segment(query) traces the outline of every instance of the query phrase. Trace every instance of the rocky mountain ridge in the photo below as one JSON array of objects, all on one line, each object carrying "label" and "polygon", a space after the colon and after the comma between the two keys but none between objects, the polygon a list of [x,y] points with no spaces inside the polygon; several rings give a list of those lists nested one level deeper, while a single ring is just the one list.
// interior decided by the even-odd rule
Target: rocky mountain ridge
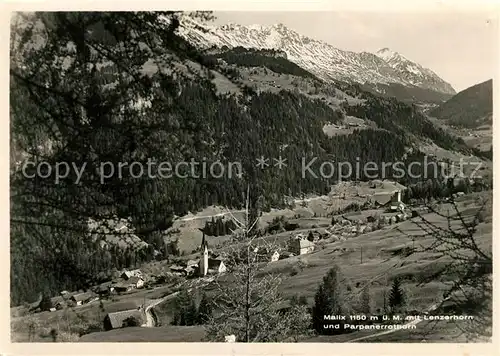
[{"label": "rocky mountain ridge", "polygon": [[456,93],[452,86],[432,71],[387,48],[383,48],[376,53],[344,51],[324,42],[304,36],[282,24],[278,24],[270,26],[255,25],[245,26],[232,23],[219,26],[196,23],[192,21],[184,21],[181,33],[185,38],[201,47],[206,48],[215,46],[222,48],[226,47],[231,48],[239,46],[247,48],[273,49],[286,53],[288,59],[324,80],[339,80],[371,86],[376,92],[378,86],[402,85],[411,89],[423,89],[450,96]]}]

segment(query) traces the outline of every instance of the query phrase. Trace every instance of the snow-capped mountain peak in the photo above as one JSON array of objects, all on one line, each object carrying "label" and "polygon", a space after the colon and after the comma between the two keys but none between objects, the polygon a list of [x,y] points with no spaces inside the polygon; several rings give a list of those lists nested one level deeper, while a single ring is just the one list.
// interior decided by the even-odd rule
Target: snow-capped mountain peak
[{"label": "snow-capped mountain peak", "polygon": [[[326,81],[333,79],[360,83],[385,84],[389,85],[393,83],[409,86],[414,86],[448,94],[455,94],[454,89],[433,72],[406,58],[400,54],[387,48],[380,49],[376,54],[365,52],[360,53],[341,50],[325,42],[304,36],[280,23],[268,26],[254,24],[247,26],[231,23],[218,26],[205,24],[193,26],[192,22],[187,21],[181,31],[181,35],[190,41],[202,47],[208,48],[214,45],[218,47],[226,46],[231,48],[239,46],[247,48],[274,49],[286,53],[288,59]],[[201,32],[200,27],[206,28]]]},{"label": "snow-capped mountain peak", "polygon": [[419,64],[410,60],[399,53],[387,48],[382,48],[376,52],[376,55],[381,58],[386,62],[407,82],[413,85],[451,94],[456,93],[451,86],[445,82],[431,70],[423,67]]},{"label": "snow-capped mountain peak", "polygon": [[407,60],[406,58],[399,53],[392,50],[386,47],[381,49],[376,52],[376,55],[385,60],[388,61],[395,59],[403,59]]}]

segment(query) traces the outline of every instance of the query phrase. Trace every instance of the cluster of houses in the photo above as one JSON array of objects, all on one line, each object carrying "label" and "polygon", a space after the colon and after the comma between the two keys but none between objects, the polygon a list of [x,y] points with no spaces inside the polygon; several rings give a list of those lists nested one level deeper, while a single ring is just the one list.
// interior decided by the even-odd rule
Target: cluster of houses
[{"label": "cluster of houses", "polygon": [[201,254],[200,259],[194,260],[189,260],[181,265],[181,263],[169,266],[170,271],[169,274],[172,275],[184,277],[203,277],[212,274],[218,274],[226,272],[227,268],[221,257],[212,253],[209,249],[208,244],[206,241],[205,234],[203,234],[201,245]]},{"label": "cluster of houses", "polygon": [[[343,237],[354,236],[374,230],[373,225],[378,223],[375,218],[370,216],[365,218],[357,214],[343,216],[340,224],[335,224],[328,229],[315,229],[310,231],[308,235],[298,234],[289,238],[288,247],[285,251],[273,250],[263,247],[256,247],[254,251],[262,262],[275,262],[282,259],[307,254],[313,252],[318,241],[332,237],[337,237],[336,233]],[[170,273],[180,276],[205,276],[211,274],[218,274],[226,272],[227,268],[220,256],[214,255],[209,252],[208,245],[206,241],[205,234],[203,234],[201,245],[201,256],[199,260],[190,260],[183,265],[176,265],[170,266]],[[383,206],[387,206],[389,211],[379,217],[385,223],[389,224],[404,221],[410,217],[405,211],[406,205],[401,201],[402,191],[405,187],[401,186],[392,191],[381,194],[375,194],[370,198],[375,200],[377,205]]]},{"label": "cluster of houses", "polygon": [[276,249],[272,249],[265,247],[256,247],[253,252],[257,254],[259,261],[271,263],[280,260],[288,258],[295,256],[307,254],[313,252],[315,249],[315,243],[320,239],[319,235],[317,231],[311,231],[308,236],[302,235],[304,234],[291,235],[287,245],[287,249],[281,250]]},{"label": "cluster of houses", "polygon": [[[51,299],[52,305],[51,311],[63,309],[67,306],[80,306],[110,295],[124,293],[145,287],[145,277],[139,268],[134,270],[124,270],[116,279],[102,283],[87,291],[73,292],[63,291],[60,296],[55,297]],[[209,253],[208,245],[204,234],[201,245],[201,258],[198,260],[190,260],[184,265],[173,265],[169,267],[171,275],[176,275],[185,277],[190,276],[198,276],[202,277],[211,274],[218,274],[226,272],[227,268],[222,259],[215,255]],[[123,313],[116,316],[112,316],[106,320],[108,328],[112,328],[121,323],[118,319],[120,319],[127,313]]]},{"label": "cluster of houses", "polygon": [[347,238],[374,231],[380,228],[381,224],[386,225],[395,224],[406,220],[415,216],[413,213],[418,213],[412,210],[412,214],[398,212],[394,213],[390,212],[382,214],[378,216],[367,216],[357,213],[346,214],[339,218],[332,226],[327,229],[333,239],[342,241]]},{"label": "cluster of houses", "polygon": [[101,284],[94,287],[93,292],[102,297],[107,296],[112,294],[116,294],[128,292],[137,289],[143,288],[145,283],[145,279],[142,273],[138,268],[134,270],[126,270],[122,272],[118,278],[111,281],[105,282]]},{"label": "cluster of houses", "polygon": [[[262,262],[275,262],[282,259],[314,252],[317,242],[323,239],[334,238],[341,240],[367,232],[373,231],[380,220],[387,224],[399,222],[405,220],[409,217],[405,210],[405,206],[401,201],[401,190],[397,190],[388,194],[376,194],[371,197],[380,205],[389,207],[388,212],[377,217],[370,216],[366,217],[358,213],[346,214],[334,224],[328,228],[314,229],[307,234],[298,234],[290,237],[287,250],[273,250],[263,247],[258,247],[253,251],[258,254]],[[139,269],[123,271],[118,278],[98,285],[88,291],[72,292],[63,291],[60,296],[53,298],[51,311],[62,309],[66,306],[80,306],[110,295],[124,293],[137,289],[143,288],[145,284],[145,277]],[[185,277],[202,277],[213,274],[220,274],[226,272],[227,268],[222,258],[210,252],[204,233],[201,244],[201,257],[196,260],[190,260],[182,265],[178,264],[170,266],[170,274]],[[121,327],[125,319],[134,314],[142,314],[140,310],[133,309],[126,312],[119,312],[109,316],[105,321],[106,327],[111,328]]]},{"label": "cluster of houses", "polygon": [[62,309],[68,306],[80,306],[98,300],[102,297],[108,296],[112,294],[117,294],[131,291],[135,289],[139,289],[144,287],[145,280],[143,274],[139,269],[123,271],[117,279],[100,284],[87,291],[70,292],[66,291],[62,291],[59,296],[52,298],[51,299],[52,306],[49,311],[54,311]]},{"label": "cluster of houses", "polygon": [[288,251],[283,254],[279,259],[290,257],[296,255],[301,255],[313,252],[317,242],[326,239],[332,239],[338,241],[343,241],[348,238],[373,231],[379,228],[380,224],[386,225],[398,223],[406,220],[414,216],[401,201],[401,191],[397,190],[388,194],[384,194],[376,195],[374,199],[379,199],[378,204],[382,206],[386,206],[389,210],[379,215],[366,215],[359,212],[354,212],[343,215],[337,218],[334,224],[327,228],[315,228],[304,234],[301,233],[294,236],[291,235],[288,245]]},{"label": "cluster of houses", "polygon": [[[170,266],[170,274],[185,277],[203,277],[209,275],[221,274],[227,271],[227,267],[223,260],[222,256],[213,255],[209,249],[205,236],[203,234],[201,245],[201,255],[199,260],[189,260],[184,264],[178,264]],[[299,234],[290,239],[287,250],[283,251],[268,248],[264,246],[255,247],[254,251],[260,262],[275,262],[279,260],[297,255],[302,255],[314,251],[316,238],[311,238],[312,234],[308,237]]]},{"label": "cluster of houses", "polygon": [[302,255],[310,253],[314,251],[315,247],[314,240],[308,239],[308,237],[307,237],[302,234],[298,234],[293,237],[289,242],[288,247],[289,253],[293,254],[294,255]]},{"label": "cluster of houses", "polygon": [[399,212],[403,213],[406,208],[405,204],[402,201],[402,193],[405,187],[397,183],[393,183],[399,186],[393,190],[389,191],[376,192],[370,195],[366,196],[367,201],[379,207],[388,207],[389,212]]},{"label": "cluster of houses", "polygon": [[111,283],[110,288],[110,292],[115,291],[118,293],[126,292],[144,287],[145,280],[142,272],[138,269],[130,271],[124,271],[118,280]]},{"label": "cluster of houses", "polygon": [[[189,260],[184,264],[178,264],[169,266],[170,271],[169,274],[184,277],[203,277],[212,274],[218,274],[226,272],[227,268],[222,259],[215,255],[210,253],[207,241],[204,233],[201,244],[201,255],[199,260]],[[145,320],[145,311],[143,306],[139,307],[107,314],[104,320],[104,328],[107,330],[129,326],[129,320],[135,320],[142,324]],[[140,288],[143,284],[140,286],[135,283],[142,280],[140,271],[137,270],[133,271],[125,271],[121,277],[122,281],[109,286],[118,292],[117,287],[122,288]],[[129,282],[133,282],[131,286]]]},{"label": "cluster of houses", "polygon": [[92,302],[99,299],[97,295],[91,291],[81,292],[74,292],[62,291],[60,296],[57,296],[51,299],[52,306],[50,309],[50,311],[60,310],[68,306],[78,306]]}]

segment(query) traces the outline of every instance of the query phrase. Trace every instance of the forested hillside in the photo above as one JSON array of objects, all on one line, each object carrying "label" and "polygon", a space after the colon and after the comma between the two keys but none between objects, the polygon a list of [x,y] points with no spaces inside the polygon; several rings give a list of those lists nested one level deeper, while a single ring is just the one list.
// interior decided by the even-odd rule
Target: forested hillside
[{"label": "forested hillside", "polygon": [[[15,30],[19,36],[11,45],[10,97],[11,115],[11,156],[15,158],[11,168],[11,300],[15,304],[34,299],[41,292],[52,295],[63,289],[76,289],[96,281],[114,268],[129,267],[154,258],[157,250],[164,258],[168,253],[162,233],[171,225],[173,216],[197,211],[206,206],[216,204],[240,208],[243,203],[242,192],[250,185],[252,215],[265,208],[285,206],[284,195],[298,196],[304,193],[326,193],[338,179],[338,172],[327,178],[302,176],[301,159],[309,160],[360,163],[371,161],[377,163],[421,159],[417,147],[420,139],[430,139],[445,148],[463,149],[462,143],[435,127],[412,106],[366,93],[367,102],[354,106],[345,105],[341,109],[347,114],[374,121],[378,127],[333,137],[324,135],[323,125],[341,121],[341,113],[318,100],[287,90],[258,93],[247,87],[242,95],[217,95],[215,84],[204,73],[210,69],[223,74],[227,68],[203,55],[175,33],[179,23],[175,13],[52,13],[36,14],[24,21],[37,25]],[[102,162],[116,167],[123,162],[137,162],[145,167],[151,162],[192,162],[240,162],[242,167],[242,176],[169,178],[138,176],[127,167],[120,176],[116,173],[102,180]],[[88,218],[101,221],[113,218],[130,218],[135,234],[150,245],[140,250],[101,247],[100,238],[89,233]],[[280,57],[258,52],[236,50],[217,55],[227,62],[243,66],[264,66],[276,72],[311,77],[310,73]],[[52,175],[42,179],[32,167],[26,171],[35,178],[26,178],[20,168],[24,160],[47,162],[53,168],[59,161],[84,168],[80,177],[73,169],[57,182]],[[286,157],[288,166],[284,170],[258,168],[255,160],[262,156],[268,158]],[[176,70],[164,70],[186,60],[202,64],[202,71],[189,74]],[[157,72],[152,73],[143,71],[146,62],[158,64]],[[39,31],[37,44],[32,40]],[[160,15],[171,19],[167,24]],[[362,175],[355,179],[368,179]]]},{"label": "forested hillside", "polygon": [[408,105],[393,99],[385,99],[379,98],[374,95],[368,95],[366,102],[359,105],[346,107],[347,114],[372,120],[380,127],[403,137],[410,135],[430,139],[443,148],[467,152],[468,150],[464,142],[460,139],[447,133],[444,129],[436,126],[412,105]]},{"label": "forested hillside", "polygon": [[362,86],[364,90],[366,90],[383,97],[393,97],[407,103],[433,103],[440,104],[452,97],[453,95],[419,87],[415,86],[406,86],[396,83],[391,83],[390,85],[377,83],[376,85],[367,83]]},{"label": "forested hillside", "polygon": [[485,124],[492,124],[493,102],[493,94],[492,79],[468,88],[460,92],[430,112],[430,115],[440,119],[445,120],[448,124],[460,127],[471,128],[476,128]]},{"label": "forested hillside", "polygon": [[244,67],[265,67],[276,73],[283,74],[290,74],[307,78],[318,79],[314,75],[296,64],[291,62],[286,59],[286,53],[284,56],[278,53],[275,54],[268,50],[248,49],[241,47],[237,47],[226,50],[212,56],[222,59],[229,64],[235,64]]}]

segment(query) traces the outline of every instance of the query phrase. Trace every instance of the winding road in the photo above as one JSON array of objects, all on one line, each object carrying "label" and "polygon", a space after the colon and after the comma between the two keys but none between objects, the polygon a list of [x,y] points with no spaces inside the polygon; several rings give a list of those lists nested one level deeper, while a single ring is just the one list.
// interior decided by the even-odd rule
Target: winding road
[{"label": "winding road", "polygon": [[[242,209],[244,210],[232,210],[210,215],[197,215],[185,217],[180,217],[175,220],[183,222],[204,219],[209,219],[217,217],[221,217],[232,214],[244,213],[246,210]],[[326,196],[314,196],[316,197],[303,198],[305,199],[295,198],[293,203],[298,204],[302,202],[310,202],[316,200],[325,200],[329,198]]]},{"label": "winding road", "polygon": [[[167,301],[176,297],[179,292],[179,291],[172,293],[162,298],[158,299],[151,300],[149,305],[146,306],[144,310],[145,311],[146,319],[146,324],[142,325],[144,327],[155,327],[155,321],[153,316],[151,312],[151,309],[159,304]],[[207,278],[199,285],[196,287],[202,287],[214,280],[212,279],[214,278]],[[193,287],[187,289],[188,293],[189,292],[193,289]]]},{"label": "winding road", "polygon": [[145,307],[146,323],[146,324],[142,326],[147,327],[155,327],[155,321],[153,316],[151,312],[151,309],[157,305],[163,302],[171,299],[175,297],[178,293],[179,292],[175,292],[166,296],[163,298],[153,300],[152,303]]}]

